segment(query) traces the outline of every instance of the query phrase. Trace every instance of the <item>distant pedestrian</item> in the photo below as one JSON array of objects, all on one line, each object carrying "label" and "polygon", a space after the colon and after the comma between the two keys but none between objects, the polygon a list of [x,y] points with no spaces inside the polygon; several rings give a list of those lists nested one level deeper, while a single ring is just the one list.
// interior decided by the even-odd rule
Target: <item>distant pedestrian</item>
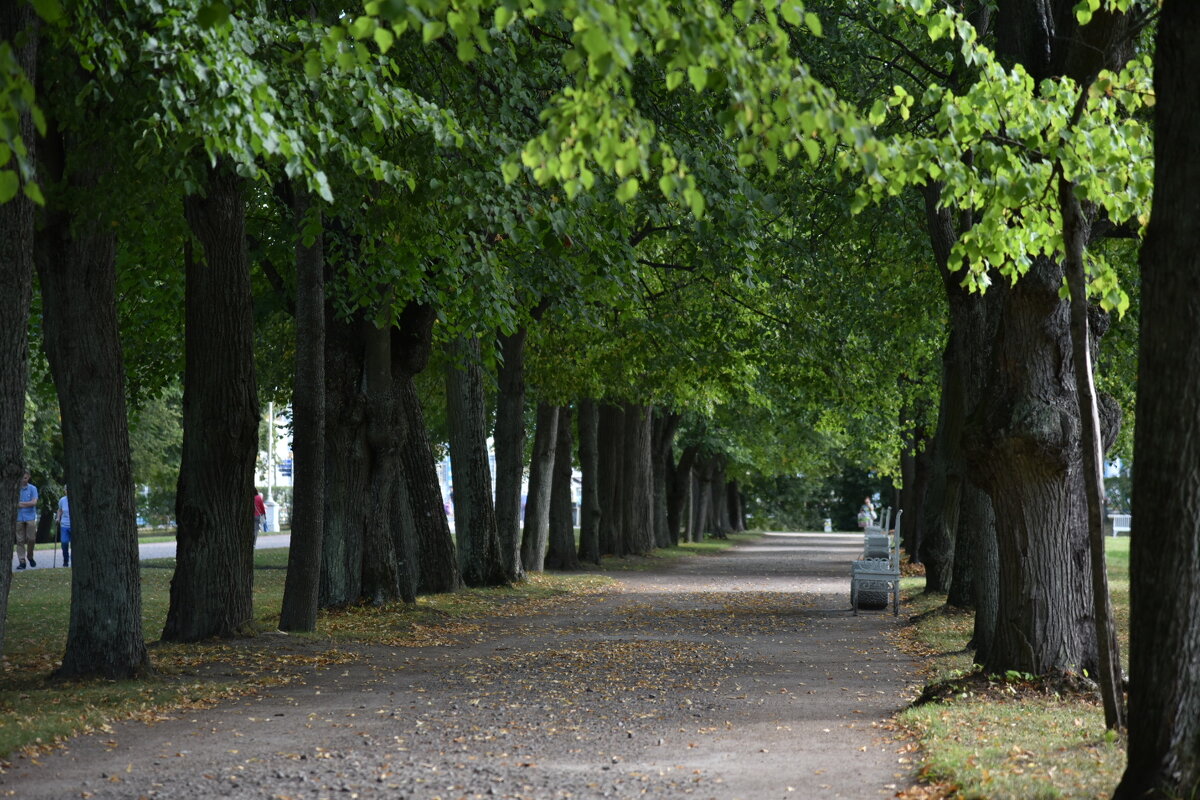
[{"label": "distant pedestrian", "polygon": [[[36,562],[34,558],[37,529],[37,507],[39,496],[37,487],[30,483],[30,472],[24,471],[20,484],[14,550],[19,560],[18,570],[26,569],[26,556],[30,567],[36,567]],[[26,549],[22,552],[22,544]]]},{"label": "distant pedestrian", "polygon": [[64,483],[62,496],[59,501],[55,519],[59,525],[61,546],[64,559],[63,566],[69,568],[71,559],[70,545],[71,541],[71,522],[67,493],[67,487]]},{"label": "distant pedestrian", "polygon": [[266,532],[266,509],[264,499],[261,492],[257,492],[254,498],[255,528],[255,536],[260,531]]},{"label": "distant pedestrian", "polygon": [[872,502],[869,496],[864,499],[864,503],[860,508],[857,517],[858,525],[861,529],[865,529],[871,525],[878,519]]}]

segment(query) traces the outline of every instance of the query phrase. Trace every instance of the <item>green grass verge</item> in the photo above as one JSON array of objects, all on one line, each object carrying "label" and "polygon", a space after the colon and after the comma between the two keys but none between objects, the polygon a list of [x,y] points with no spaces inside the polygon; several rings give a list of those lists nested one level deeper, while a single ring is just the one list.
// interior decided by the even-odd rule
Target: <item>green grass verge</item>
[{"label": "green grass verge", "polygon": [[[1094,798],[1111,796],[1125,766],[1124,745],[1106,733],[1102,708],[1097,701],[1039,691],[1025,681],[994,678],[988,682],[969,684],[947,699],[907,709],[898,716],[899,723],[916,737],[924,757],[922,776],[941,787],[947,796],[996,800]],[[922,657],[929,683],[961,677],[975,670],[971,652],[965,649],[972,633],[973,614],[944,608],[945,596],[922,594],[923,579],[906,579],[901,583],[909,601],[908,609],[917,620],[906,634],[907,648]],[[1129,538],[1106,539],[1112,600],[1123,655],[1128,648]]]},{"label": "green grass verge", "polygon": [[[375,608],[359,607],[321,614],[316,633],[305,636],[262,636],[242,641],[152,646],[151,654],[156,674],[143,680],[70,682],[56,681],[50,677],[64,653],[70,613],[70,570],[39,569],[14,573],[10,596],[4,660],[0,673],[0,759],[20,750],[32,754],[71,735],[88,730],[104,730],[112,721],[130,718],[154,719],[168,709],[207,706],[222,698],[290,681],[301,667],[336,664],[354,657],[342,647],[355,643],[415,646],[446,643],[472,630],[472,620],[485,616],[518,616],[564,595],[600,591],[613,580],[598,574],[537,574],[519,586],[422,597],[414,607],[397,604]],[[266,632],[276,629],[286,573],[287,550],[256,550],[254,596],[257,625]],[[149,642],[157,640],[165,624],[174,559],[142,562],[143,634]]]}]

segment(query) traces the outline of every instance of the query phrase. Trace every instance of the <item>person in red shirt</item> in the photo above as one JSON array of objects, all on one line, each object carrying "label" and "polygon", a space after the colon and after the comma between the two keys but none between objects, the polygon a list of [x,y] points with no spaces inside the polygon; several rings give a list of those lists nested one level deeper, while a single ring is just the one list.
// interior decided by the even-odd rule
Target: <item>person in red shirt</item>
[{"label": "person in red shirt", "polygon": [[265,531],[266,517],[266,509],[264,499],[261,492],[257,492],[254,498],[255,530],[256,536],[259,531]]}]

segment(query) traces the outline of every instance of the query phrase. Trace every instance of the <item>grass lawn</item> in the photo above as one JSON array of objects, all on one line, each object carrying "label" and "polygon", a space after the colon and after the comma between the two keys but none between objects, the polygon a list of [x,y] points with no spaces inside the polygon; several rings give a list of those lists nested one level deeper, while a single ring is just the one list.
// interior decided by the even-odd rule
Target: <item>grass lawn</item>
[{"label": "grass lawn", "polygon": [[[421,597],[415,606],[359,607],[321,614],[317,633],[304,636],[261,636],[245,640],[183,645],[151,645],[155,675],[141,680],[62,682],[50,677],[64,651],[69,620],[70,570],[38,569],[14,573],[10,596],[4,657],[0,665],[0,759],[20,749],[33,753],[73,734],[102,728],[114,720],[134,717],[152,719],[167,709],[206,706],[224,697],[290,681],[299,669],[331,666],[353,658],[344,647],[357,642],[391,645],[440,644],[473,629],[472,619],[488,616],[520,616],[563,595],[596,592],[613,583],[603,571],[648,568],[668,558],[717,552],[755,534],[739,534],[730,540],[685,544],[641,557],[608,560],[594,571],[569,574],[535,574],[520,586]],[[286,572],[287,550],[256,550],[254,596],[257,624],[262,631],[275,631]],[[143,634],[148,642],[156,642],[166,620],[173,558],[142,563]]]},{"label": "grass lawn", "polygon": [[[924,754],[923,776],[937,787],[932,794],[918,795],[1007,800],[1110,797],[1125,767],[1124,744],[1106,733],[1100,700],[1060,695],[1040,689],[1020,677],[998,677],[966,684],[944,699],[908,709],[899,715],[899,722],[915,736]],[[903,589],[912,596],[909,608],[920,619],[907,633],[907,645],[924,660],[930,683],[974,672],[970,651],[965,650],[973,624],[973,614],[940,611],[945,596],[920,594],[924,579],[906,579]],[[1106,539],[1111,593],[1123,660],[1128,647],[1129,597],[1129,538]]]}]

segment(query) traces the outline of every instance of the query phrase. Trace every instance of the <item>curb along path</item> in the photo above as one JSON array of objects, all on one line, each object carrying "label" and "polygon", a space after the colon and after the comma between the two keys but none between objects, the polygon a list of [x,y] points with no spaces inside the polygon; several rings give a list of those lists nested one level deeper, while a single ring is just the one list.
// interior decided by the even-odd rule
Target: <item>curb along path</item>
[{"label": "curb along path", "polygon": [[906,702],[916,681],[914,665],[890,641],[901,623],[888,612],[851,616],[848,599],[849,563],[861,548],[860,535],[772,534],[719,555],[667,561],[655,572],[619,572],[620,589],[556,602],[527,617],[482,620],[461,642],[448,646],[413,648],[362,647],[355,662],[315,670],[287,686],[207,710],[179,712],[160,724],[122,723],[106,733],[81,737],[34,763],[20,758],[0,780],[0,794],[28,798],[280,798],[284,800],[373,797],[402,798],[727,798],[890,797],[912,781],[891,734],[879,725]]}]

